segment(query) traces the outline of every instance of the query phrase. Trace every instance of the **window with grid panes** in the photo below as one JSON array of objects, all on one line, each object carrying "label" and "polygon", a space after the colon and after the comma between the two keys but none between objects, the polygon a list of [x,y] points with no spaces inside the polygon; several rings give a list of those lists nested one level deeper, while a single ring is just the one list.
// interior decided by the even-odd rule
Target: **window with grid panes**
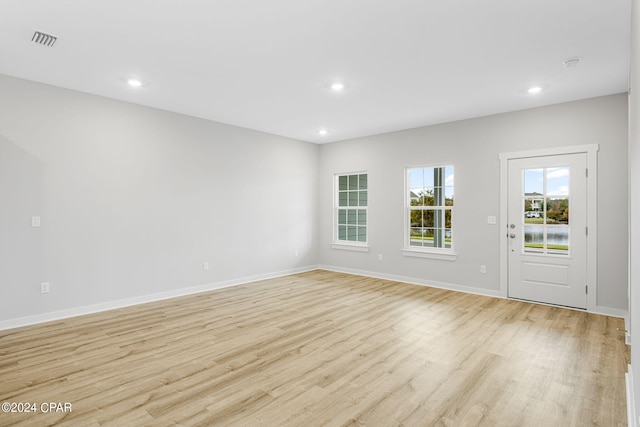
[{"label": "window with grid panes", "polygon": [[368,195],[368,176],[366,173],[336,174],[335,181],[335,240],[340,243],[346,243],[367,244],[367,217]]},{"label": "window with grid panes", "polygon": [[453,246],[453,227],[454,185],[454,169],[452,165],[446,166],[411,168],[407,168],[406,187],[407,196],[406,213],[407,217],[406,244],[407,249],[435,252],[436,251],[451,251]]}]

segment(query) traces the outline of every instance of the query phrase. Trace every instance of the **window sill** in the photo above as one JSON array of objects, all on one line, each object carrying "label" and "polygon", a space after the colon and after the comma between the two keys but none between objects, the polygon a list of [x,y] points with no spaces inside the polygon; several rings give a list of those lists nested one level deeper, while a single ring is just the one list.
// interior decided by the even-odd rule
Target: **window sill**
[{"label": "window sill", "polygon": [[450,261],[455,261],[457,257],[457,253],[451,250],[442,250],[438,251],[428,250],[406,249],[406,248],[402,250],[403,256],[434,259]]},{"label": "window sill", "polygon": [[341,243],[335,242],[330,244],[333,249],[334,249],[354,251],[367,252],[369,251],[369,246],[366,244],[355,244],[347,243],[339,242]]}]

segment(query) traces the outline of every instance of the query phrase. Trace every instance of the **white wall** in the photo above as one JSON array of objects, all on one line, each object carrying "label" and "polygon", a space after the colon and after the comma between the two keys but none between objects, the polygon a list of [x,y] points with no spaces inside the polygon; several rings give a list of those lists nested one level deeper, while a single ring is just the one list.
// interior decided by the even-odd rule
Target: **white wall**
[{"label": "white wall", "polygon": [[[309,268],[317,265],[447,285],[490,294],[499,290],[499,228],[486,222],[488,215],[499,216],[499,153],[559,146],[599,144],[599,191],[598,306],[624,311],[627,307],[627,259],[622,255],[627,244],[627,106],[624,94],[392,133],[320,146],[8,77],[0,77],[0,326],[14,319],[193,288]],[[459,255],[455,262],[403,257],[403,168],[431,163],[453,163],[456,168],[456,249]],[[333,173],[368,170],[370,189],[370,253],[360,253],[331,249]],[[51,294],[41,295],[38,288],[43,280],[51,283]],[[31,228],[31,215],[42,216],[42,228]],[[210,272],[201,270],[204,261],[211,263]],[[479,274],[479,265],[487,265],[487,274]]]},{"label": "white wall", "polygon": [[[317,161],[319,149],[316,145],[8,77],[0,75],[0,321],[36,315],[262,275],[293,271],[316,264]],[[42,228],[31,228],[32,215],[42,216]],[[50,282],[51,293],[40,295],[40,282]],[[203,262],[210,262],[210,271],[203,271]]]},{"label": "white wall", "polygon": [[[356,139],[322,146],[320,153],[320,205],[321,209],[319,243],[320,264],[343,271],[359,271],[384,277],[400,277],[417,282],[434,282],[451,287],[495,295],[499,288],[499,240],[503,234],[498,225],[487,225],[487,216],[499,216],[499,153],[572,145],[599,144],[598,195],[598,306],[614,309],[616,313],[627,312],[627,260],[625,255],[627,244],[627,95],[621,94],[463,121]],[[404,167],[431,164],[453,164],[455,168],[455,245],[458,256],[456,262],[404,257],[401,252],[403,245]],[[332,179],[334,173],[365,170],[369,172],[369,253],[353,252],[331,248],[332,226]],[[480,274],[480,265],[487,265],[487,274]],[[377,261],[380,253],[384,261]]]},{"label": "white wall", "polygon": [[[632,7],[632,24],[629,110],[629,141],[630,189],[629,194],[630,204],[630,329],[632,346],[631,355],[631,363],[633,375],[632,389],[634,390],[635,402],[628,402],[635,405],[635,409],[640,411],[640,274],[640,119],[640,66],[640,0],[633,0]],[[639,425],[635,419],[631,425]]]}]

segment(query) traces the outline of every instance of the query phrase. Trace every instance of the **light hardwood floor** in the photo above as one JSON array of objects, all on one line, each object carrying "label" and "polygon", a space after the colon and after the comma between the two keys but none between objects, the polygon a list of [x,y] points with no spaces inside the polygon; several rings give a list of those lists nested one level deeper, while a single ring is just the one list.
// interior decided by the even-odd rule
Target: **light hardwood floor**
[{"label": "light hardwood floor", "polygon": [[[621,319],[521,302],[497,299],[326,271],[314,271],[205,293],[7,331],[0,331],[0,402],[37,402],[38,413],[0,413],[0,425],[149,426],[181,425],[278,426],[362,425],[371,426],[626,426],[624,373],[629,359]],[[42,402],[71,402],[72,413],[42,413],[39,409]]]}]

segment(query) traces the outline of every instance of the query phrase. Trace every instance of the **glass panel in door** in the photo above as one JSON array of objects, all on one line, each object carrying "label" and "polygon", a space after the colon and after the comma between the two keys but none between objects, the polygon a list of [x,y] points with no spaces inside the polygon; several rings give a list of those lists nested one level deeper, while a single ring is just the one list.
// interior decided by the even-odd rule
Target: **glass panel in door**
[{"label": "glass panel in door", "polygon": [[569,186],[570,166],[565,166],[558,167],[527,169],[523,169],[523,193],[522,202],[523,212],[522,216],[523,220],[522,227],[523,232],[522,249],[524,253],[534,253],[556,255],[565,255],[569,253]]}]

